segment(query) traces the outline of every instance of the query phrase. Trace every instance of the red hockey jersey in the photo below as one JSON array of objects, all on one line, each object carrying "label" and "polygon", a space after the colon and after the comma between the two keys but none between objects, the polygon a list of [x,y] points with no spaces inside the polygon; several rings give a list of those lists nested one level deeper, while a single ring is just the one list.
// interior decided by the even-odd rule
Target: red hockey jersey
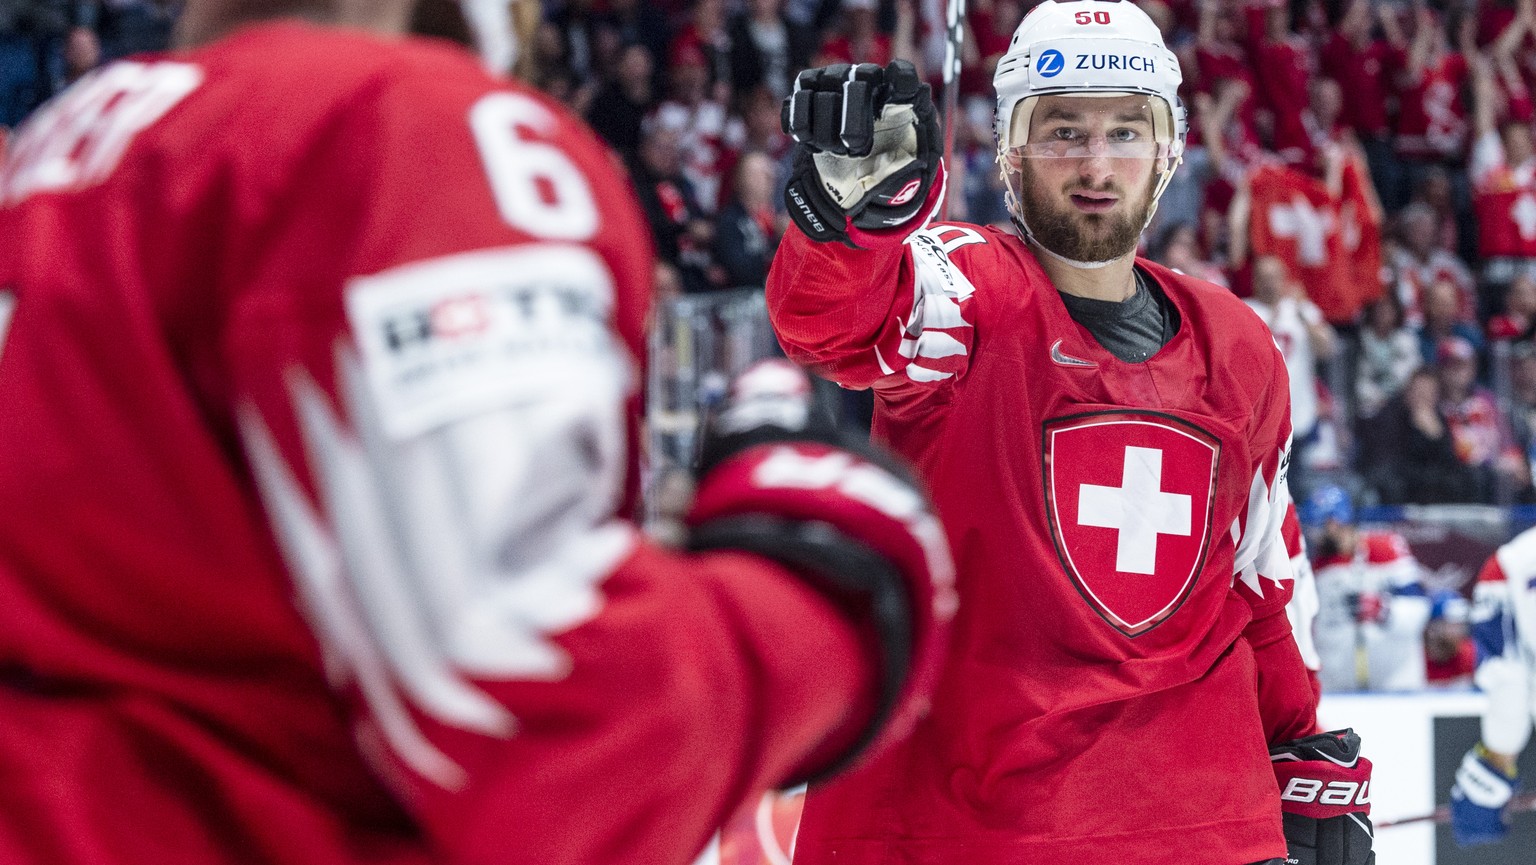
[{"label": "red hockey jersey", "polygon": [[0,697],[0,861],[12,865],[427,862],[688,863],[748,790],[780,780],[863,701],[862,642],[832,606],[775,565],[737,554],[684,557],[653,548],[618,518],[634,466],[631,406],[653,265],[646,225],[611,156],[581,124],[532,90],[495,81],[458,49],[289,23],[252,26],[204,49],[106,66],[48,106],[16,138],[0,173]]},{"label": "red hockey jersey", "polygon": [[767,286],[770,315],[786,350],[847,386],[877,390],[876,434],[914,462],[931,489],[955,552],[961,607],[933,711],[910,740],[864,768],[810,791],[798,842],[797,863],[852,865],[883,863],[1129,863],[1174,858],[1187,865],[1235,865],[1286,855],[1278,793],[1266,744],[1315,732],[1315,697],[1285,617],[1291,566],[1279,531],[1288,501],[1281,478],[1289,437],[1287,380],[1282,359],[1262,322],[1229,292],[1141,261],[1181,314],[1178,333],[1142,365],[1120,362],[1073,320],[1035,257],[1016,236],[993,228],[934,224],[893,249],[857,250],[788,233]]}]

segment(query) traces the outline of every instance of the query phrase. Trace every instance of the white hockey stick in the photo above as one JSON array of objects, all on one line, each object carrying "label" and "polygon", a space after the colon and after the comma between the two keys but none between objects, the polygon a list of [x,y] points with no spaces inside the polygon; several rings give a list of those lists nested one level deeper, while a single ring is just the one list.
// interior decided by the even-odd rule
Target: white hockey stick
[{"label": "white hockey stick", "polygon": [[[945,58],[942,74],[943,90],[942,115],[944,130],[943,158],[946,166],[952,166],[952,160],[957,122],[959,77],[962,67],[964,24],[966,0],[946,0],[946,39]],[[950,192],[946,192],[941,211],[941,219],[948,219],[950,207]]]}]

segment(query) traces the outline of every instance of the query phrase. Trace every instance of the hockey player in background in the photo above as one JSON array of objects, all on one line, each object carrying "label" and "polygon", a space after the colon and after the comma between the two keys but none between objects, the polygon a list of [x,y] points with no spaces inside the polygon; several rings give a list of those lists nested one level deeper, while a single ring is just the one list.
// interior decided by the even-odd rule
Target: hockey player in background
[{"label": "hockey player in background", "polygon": [[1285,614],[1292,579],[1281,527],[1288,501],[1284,478],[1290,428],[1285,365],[1263,323],[1231,293],[1135,258],[1137,240],[1180,159],[1185,133],[1178,64],[1148,16],[1130,3],[1046,0],[1024,19],[996,69],[998,157],[1018,235],[988,227],[929,222],[946,192],[939,126],[928,90],[907,64],[833,66],[801,72],[783,119],[799,146],[785,198],[796,225],[778,251],[768,285],[769,314],[787,351],[846,386],[877,393],[876,435],[916,462],[952,537],[962,604],[932,712],[907,742],[848,775],[810,789],[796,852],[799,865],[929,863],[1245,865],[1294,858],[1326,865],[1371,861],[1366,762],[1354,733],[1318,734],[1313,690]]},{"label": "hockey player in background", "polygon": [[1321,663],[1320,679],[1325,692],[1419,690],[1426,686],[1425,630],[1437,606],[1422,582],[1423,569],[1401,534],[1394,531],[1363,531],[1356,526],[1353,502],[1347,491],[1333,484],[1318,488],[1303,507],[1308,525],[1320,528],[1313,564],[1320,606],[1313,632]]},{"label": "hockey player in background", "polygon": [[[733,808],[757,788],[824,775],[899,732],[923,705],[953,593],[943,535],[911,482],[844,447],[809,414],[804,374],[787,365],[756,370],[711,440],[686,555],[651,546],[624,517],[634,496],[638,365],[653,262],[641,211],[596,137],[545,97],[491,75],[457,45],[403,38],[411,0],[190,0],[176,52],[119,62],[89,76],[21,129],[0,172],[0,591],[0,861],[12,865],[455,863],[606,865],[690,862]],[[503,31],[482,38],[497,68],[512,59]],[[508,9],[492,0],[471,18],[505,25]]]},{"label": "hockey player in background", "polygon": [[1505,809],[1519,786],[1517,759],[1529,741],[1536,712],[1536,529],[1528,529],[1497,550],[1480,571],[1474,588],[1471,631],[1479,652],[1474,682],[1487,696],[1489,702],[1481,723],[1481,741],[1467,753],[1457,771],[1449,799],[1453,832],[1458,844],[1473,845],[1496,842],[1508,834]]}]

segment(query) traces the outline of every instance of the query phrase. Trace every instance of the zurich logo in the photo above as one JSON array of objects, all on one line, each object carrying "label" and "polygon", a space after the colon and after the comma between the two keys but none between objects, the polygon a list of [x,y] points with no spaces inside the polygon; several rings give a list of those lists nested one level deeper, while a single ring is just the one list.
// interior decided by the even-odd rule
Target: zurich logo
[{"label": "zurich logo", "polygon": [[1042,77],[1047,78],[1056,77],[1065,67],[1064,58],[1060,51],[1052,49],[1041,54],[1036,64],[1036,70]]}]

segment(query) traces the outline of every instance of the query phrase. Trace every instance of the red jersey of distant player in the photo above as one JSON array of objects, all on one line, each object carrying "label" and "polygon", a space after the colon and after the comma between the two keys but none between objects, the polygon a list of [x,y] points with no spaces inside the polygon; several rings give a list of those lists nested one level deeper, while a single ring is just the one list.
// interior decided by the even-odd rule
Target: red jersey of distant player
[{"label": "red jersey of distant player", "polygon": [[[0,861],[30,865],[426,862],[690,862],[744,794],[781,778],[861,699],[866,673],[830,659],[863,657],[859,641],[828,602],[768,561],[728,553],[684,558],[652,547],[614,515],[634,468],[632,401],[653,263],[647,227],[610,154],[561,108],[525,87],[496,82],[467,54],[446,46],[280,22],[250,27],[201,50],[111,65],[83,81],[16,135],[0,186],[0,499],[11,504],[0,524]],[[443,426],[485,438],[465,466],[407,434]],[[509,500],[476,501],[478,476],[524,470],[540,481]],[[374,582],[350,581],[337,551],[360,538],[380,556]],[[425,542],[459,532],[474,536],[496,579]],[[528,424],[475,427],[481,408],[529,405]],[[411,584],[392,569],[416,555],[433,579]],[[553,391],[587,414],[537,415]],[[534,502],[549,505],[550,524],[517,526]],[[446,472],[463,483],[458,498],[440,482]]]},{"label": "red jersey of distant player", "polygon": [[1315,697],[1283,609],[1293,588],[1281,526],[1287,500],[1276,481],[1290,436],[1284,363],[1263,323],[1228,291],[1141,261],[1178,311],[1181,323],[1175,337],[1145,364],[1120,362],[1074,321],[1031,252],[1015,235],[992,228],[937,223],[894,248],[855,250],[788,232],[767,285],[770,317],[790,356],[819,366],[843,385],[877,391],[876,434],[913,462],[930,488],[955,552],[961,607],[931,716],[894,752],[810,792],[797,845],[797,863],[1134,862],[1170,855],[1187,865],[1231,865],[1285,856],[1280,801],[1266,746],[1315,732]]}]

